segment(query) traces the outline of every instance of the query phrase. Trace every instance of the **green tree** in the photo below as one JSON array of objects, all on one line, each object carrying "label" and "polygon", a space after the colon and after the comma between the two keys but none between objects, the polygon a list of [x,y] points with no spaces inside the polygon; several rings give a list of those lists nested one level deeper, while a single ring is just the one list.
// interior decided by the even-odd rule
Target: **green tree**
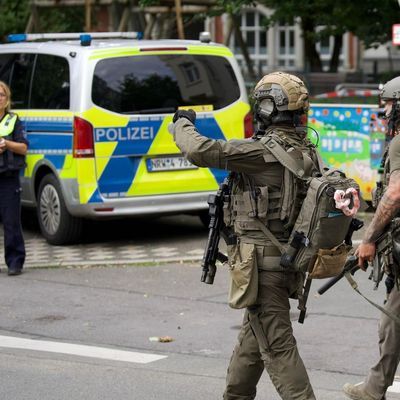
[{"label": "green tree", "polygon": [[[66,32],[83,32],[85,23],[85,10],[83,6],[75,6],[71,7],[49,7],[43,8],[38,11],[38,25],[36,30],[42,32],[55,32],[59,33]],[[95,11],[92,14],[94,18],[96,14]],[[96,24],[95,17],[93,23]]]},{"label": "green tree", "polygon": [[342,43],[342,35],[347,32],[352,32],[362,40],[367,48],[390,40],[392,25],[400,20],[400,8],[397,0],[310,0],[306,1],[290,0],[262,0],[258,2],[272,9],[273,13],[267,20],[267,26],[276,23],[283,23],[292,24],[298,21],[302,29],[304,40],[304,48],[307,68],[312,71],[322,71],[321,59],[316,47],[318,42],[330,36],[334,36],[334,47],[329,70],[333,72],[337,71]]},{"label": "green tree", "polygon": [[[366,49],[391,40],[392,24],[400,22],[400,8],[397,0],[309,0],[305,1],[295,0],[216,0],[216,5],[211,11],[211,15],[229,14],[232,18],[234,25],[244,6],[253,6],[257,4],[263,5],[271,9],[272,13],[265,21],[267,28],[277,23],[284,24],[290,24],[299,23],[303,32],[306,67],[309,71],[322,71],[322,63],[316,44],[330,37],[334,37],[334,47],[328,71],[336,72],[339,65],[339,58],[343,44],[342,39],[344,33],[351,32],[364,42]],[[140,0],[139,3],[143,6],[160,3],[160,0]]]},{"label": "green tree", "polygon": [[[78,32],[83,31],[84,23],[84,6],[77,7],[44,7],[38,10],[37,15],[37,25],[33,28],[37,32]],[[11,33],[21,33],[25,32],[31,12],[31,0],[0,0],[0,37],[4,40],[6,36]]]},{"label": "green tree", "polygon": [[0,0],[0,38],[4,39],[5,36],[11,33],[19,33],[24,32],[29,16],[29,0]]}]

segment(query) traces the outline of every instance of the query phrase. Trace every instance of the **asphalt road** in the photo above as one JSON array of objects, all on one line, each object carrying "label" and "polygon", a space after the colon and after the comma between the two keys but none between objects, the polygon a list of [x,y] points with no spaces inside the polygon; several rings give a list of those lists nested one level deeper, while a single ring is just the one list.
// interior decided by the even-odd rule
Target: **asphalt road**
[{"label": "asphalt road", "polygon": [[[163,260],[165,249],[159,261],[119,263],[117,258],[90,263],[85,259],[79,264],[61,264],[56,267],[41,267],[30,264],[23,275],[14,278],[0,273],[0,371],[1,399],[10,400],[34,399],[47,400],[81,399],[142,400],[209,400],[222,398],[226,369],[238,332],[243,312],[231,309],[226,305],[228,276],[224,267],[219,268],[213,285],[201,284],[199,262]],[[344,280],[322,296],[314,297],[320,282],[314,282],[309,300],[307,317],[303,325],[297,323],[296,301],[292,303],[292,317],[296,338],[318,399],[328,400],[343,399],[341,388],[345,382],[360,382],[378,356],[377,333],[379,313],[351,289]],[[126,238],[120,237],[122,228],[116,229],[111,247],[141,245],[150,256],[155,248],[178,248],[178,256],[203,246],[207,234],[194,217],[180,218],[152,222]],[[366,273],[359,272],[357,276],[361,290],[377,302],[382,303],[384,286],[373,292]],[[275,400],[279,398],[265,373],[260,381],[257,399]],[[101,248],[109,244],[108,240],[88,238],[89,243],[79,245]],[[388,394],[388,399],[400,399],[397,386]],[[39,233],[26,228],[27,241]],[[159,342],[160,337],[171,341]]]}]

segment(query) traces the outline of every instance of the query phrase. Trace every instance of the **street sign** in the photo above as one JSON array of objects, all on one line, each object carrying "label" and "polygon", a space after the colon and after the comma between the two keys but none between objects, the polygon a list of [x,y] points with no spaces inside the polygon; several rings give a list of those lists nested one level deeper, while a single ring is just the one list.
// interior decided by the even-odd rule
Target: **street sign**
[{"label": "street sign", "polygon": [[392,27],[392,44],[395,45],[400,45],[400,24],[394,24]]}]

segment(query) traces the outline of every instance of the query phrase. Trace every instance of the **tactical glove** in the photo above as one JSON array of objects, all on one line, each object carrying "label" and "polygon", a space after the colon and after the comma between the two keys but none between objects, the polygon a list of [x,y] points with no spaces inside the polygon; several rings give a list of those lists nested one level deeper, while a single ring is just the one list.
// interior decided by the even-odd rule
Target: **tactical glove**
[{"label": "tactical glove", "polygon": [[177,110],[174,115],[173,118],[173,122],[175,123],[178,119],[182,118],[186,118],[187,119],[194,125],[196,118],[196,113],[194,110],[190,109],[188,110]]}]

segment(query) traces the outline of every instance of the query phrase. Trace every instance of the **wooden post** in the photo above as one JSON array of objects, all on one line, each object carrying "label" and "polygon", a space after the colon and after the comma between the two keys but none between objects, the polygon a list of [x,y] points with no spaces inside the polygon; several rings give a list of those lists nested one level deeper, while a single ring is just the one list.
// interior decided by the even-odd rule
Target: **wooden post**
[{"label": "wooden post", "polygon": [[153,14],[149,14],[148,20],[144,31],[144,39],[151,39],[152,37],[152,31],[157,19]]},{"label": "wooden post", "polygon": [[125,6],[120,22],[118,29],[119,32],[122,32],[127,30],[128,22],[130,15],[130,11],[129,4]]},{"label": "wooden post", "polygon": [[25,29],[25,33],[31,33],[37,31],[39,24],[38,17],[38,13],[36,5],[33,0],[32,2],[31,0],[31,6],[30,4],[31,9],[30,18],[29,16],[28,22]]},{"label": "wooden post", "polygon": [[176,18],[177,25],[178,37],[180,39],[185,39],[183,24],[182,17],[182,11],[181,0],[175,0]]},{"label": "wooden post", "polygon": [[91,30],[91,0],[85,0],[85,30],[86,32],[90,32]]},{"label": "wooden post", "polygon": [[233,32],[233,26],[232,17],[229,16],[229,18],[227,18],[227,23],[226,34],[224,40],[224,45],[228,47],[229,47],[231,36]]}]

